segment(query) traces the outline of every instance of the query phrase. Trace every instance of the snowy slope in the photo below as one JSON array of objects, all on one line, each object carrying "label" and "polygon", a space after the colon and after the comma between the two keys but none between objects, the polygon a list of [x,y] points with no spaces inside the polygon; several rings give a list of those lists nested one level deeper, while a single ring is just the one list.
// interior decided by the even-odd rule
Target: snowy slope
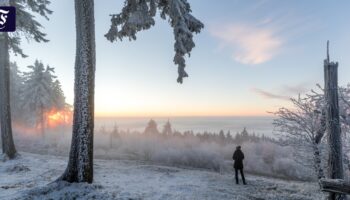
[{"label": "snowy slope", "polygon": [[235,199],[239,200],[250,199],[279,199],[283,200],[292,199],[321,199],[323,194],[318,191],[318,186],[316,183],[279,180],[247,175],[248,181],[248,186],[236,185],[231,174],[221,174],[203,170],[169,167],[154,165],[148,163],[135,161],[101,160],[95,160],[95,179],[94,184],[84,184],[52,183],[64,170],[66,166],[67,158],[61,157],[23,153],[22,151],[20,158],[12,161],[0,162],[0,199],[153,199]]}]

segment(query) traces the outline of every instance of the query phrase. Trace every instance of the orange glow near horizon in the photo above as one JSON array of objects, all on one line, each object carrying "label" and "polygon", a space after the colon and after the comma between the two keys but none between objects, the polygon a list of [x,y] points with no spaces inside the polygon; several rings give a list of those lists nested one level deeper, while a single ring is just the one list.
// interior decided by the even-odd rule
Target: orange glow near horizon
[{"label": "orange glow near horizon", "polygon": [[64,126],[73,124],[72,123],[72,111],[68,110],[69,109],[62,110],[52,109],[46,113],[47,123],[48,127],[51,128],[56,128],[56,127],[64,125]]},{"label": "orange glow near horizon", "polygon": [[173,87],[174,93],[177,92],[183,93],[181,95],[169,94],[167,90],[160,89],[161,86],[153,88],[143,88],[138,85],[128,85],[130,88],[122,87],[117,87],[114,92],[107,88],[108,84],[104,87],[101,86],[96,88],[95,103],[95,116],[98,117],[209,117],[232,116],[272,116],[267,111],[276,111],[279,107],[287,105],[286,101],[265,99],[259,99],[256,94],[249,91],[239,95],[234,95],[227,93],[220,95],[214,90],[212,94],[205,91],[187,92],[185,88]]},{"label": "orange glow near horizon", "polygon": [[249,117],[260,116],[258,117],[272,116],[268,112],[262,109],[250,108],[252,109],[229,109],[225,110],[221,109],[216,110],[214,109],[203,110],[195,109],[180,110],[180,109],[176,110],[160,111],[162,110],[146,111],[142,112],[138,111],[131,111],[133,110],[125,111],[121,110],[120,112],[106,111],[96,111],[95,116],[98,117],[227,117],[234,116]]}]

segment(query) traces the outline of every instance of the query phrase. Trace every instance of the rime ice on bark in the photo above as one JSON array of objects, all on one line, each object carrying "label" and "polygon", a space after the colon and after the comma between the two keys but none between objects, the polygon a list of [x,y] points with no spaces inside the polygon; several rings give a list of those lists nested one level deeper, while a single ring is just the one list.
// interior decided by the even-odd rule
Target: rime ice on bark
[{"label": "rime ice on bark", "polygon": [[120,14],[116,14],[112,15],[111,26],[108,32],[105,36],[110,42],[121,40],[126,37],[132,40],[136,40],[136,33],[139,31],[148,29],[155,24],[154,16],[155,18],[157,7],[160,12],[161,17],[165,19],[169,16],[169,21],[174,33],[175,40],[174,49],[175,51],[174,62],[178,67],[178,82],[182,83],[184,77],[189,77],[185,70],[185,55],[188,54],[188,56],[195,45],[193,39],[193,33],[199,33],[204,26],[200,21],[190,14],[191,13],[190,4],[185,0],[126,0],[125,5]]},{"label": "rime ice on bark", "polygon": [[94,88],[95,66],[95,36],[94,13],[94,0],[75,0],[76,30],[77,35],[76,46],[75,75],[75,90],[73,126],[73,131],[69,161],[66,170],[60,179],[69,182],[87,182],[91,183],[93,180],[93,148],[94,114]]},{"label": "rime ice on bark", "polygon": [[[338,82],[338,63],[330,62],[328,52],[329,42],[327,42],[327,58],[324,62],[325,95],[326,107],[327,130],[329,151],[328,168],[328,174],[329,178],[334,179],[344,179],[343,164],[342,138],[339,114]],[[346,197],[335,193],[330,193],[328,200],[335,200],[346,199]]]}]

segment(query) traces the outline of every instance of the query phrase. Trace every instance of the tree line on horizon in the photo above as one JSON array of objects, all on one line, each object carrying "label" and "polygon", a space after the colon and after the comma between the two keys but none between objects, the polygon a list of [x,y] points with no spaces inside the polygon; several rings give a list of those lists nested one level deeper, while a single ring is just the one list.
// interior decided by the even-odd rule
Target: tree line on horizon
[{"label": "tree line on horizon", "polygon": [[220,130],[219,132],[211,132],[207,131],[199,132],[195,132],[191,130],[181,132],[173,128],[170,121],[167,121],[163,126],[160,132],[157,122],[155,120],[151,119],[147,124],[143,132],[126,130],[120,130],[116,124],[111,130],[106,130],[105,126],[102,126],[95,131],[99,134],[106,135],[110,134],[110,147],[113,146],[114,141],[119,139],[121,134],[127,135],[134,134],[141,134],[145,136],[156,137],[164,139],[175,138],[198,138],[202,142],[215,142],[221,144],[230,144],[241,145],[248,142],[254,142],[252,143],[263,142],[267,142],[278,143],[279,141],[272,137],[266,136],[263,134],[249,133],[245,126],[242,131],[231,135],[231,131],[224,132],[224,130]]}]

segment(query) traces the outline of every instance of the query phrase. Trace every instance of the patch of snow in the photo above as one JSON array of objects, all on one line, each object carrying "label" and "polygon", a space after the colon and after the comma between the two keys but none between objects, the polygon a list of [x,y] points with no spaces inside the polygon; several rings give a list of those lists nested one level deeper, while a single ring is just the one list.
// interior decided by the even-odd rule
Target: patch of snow
[{"label": "patch of snow", "polygon": [[[62,199],[150,199],[214,199],[241,200],[250,199],[317,200],[324,198],[324,194],[319,191],[319,185],[315,182],[288,181],[277,179],[260,177],[247,174],[247,179],[248,185],[236,185],[234,179],[233,173],[227,173],[223,174],[206,170],[202,170],[190,168],[169,167],[156,165],[149,162],[143,161],[111,160],[102,160],[96,159],[94,166],[94,183],[90,184],[80,183],[54,182],[63,172],[66,166],[67,158],[56,156],[40,155],[20,152],[22,156],[17,159],[0,163],[0,199],[4,200],[51,199],[57,200]],[[22,169],[10,172],[7,169]]]}]

